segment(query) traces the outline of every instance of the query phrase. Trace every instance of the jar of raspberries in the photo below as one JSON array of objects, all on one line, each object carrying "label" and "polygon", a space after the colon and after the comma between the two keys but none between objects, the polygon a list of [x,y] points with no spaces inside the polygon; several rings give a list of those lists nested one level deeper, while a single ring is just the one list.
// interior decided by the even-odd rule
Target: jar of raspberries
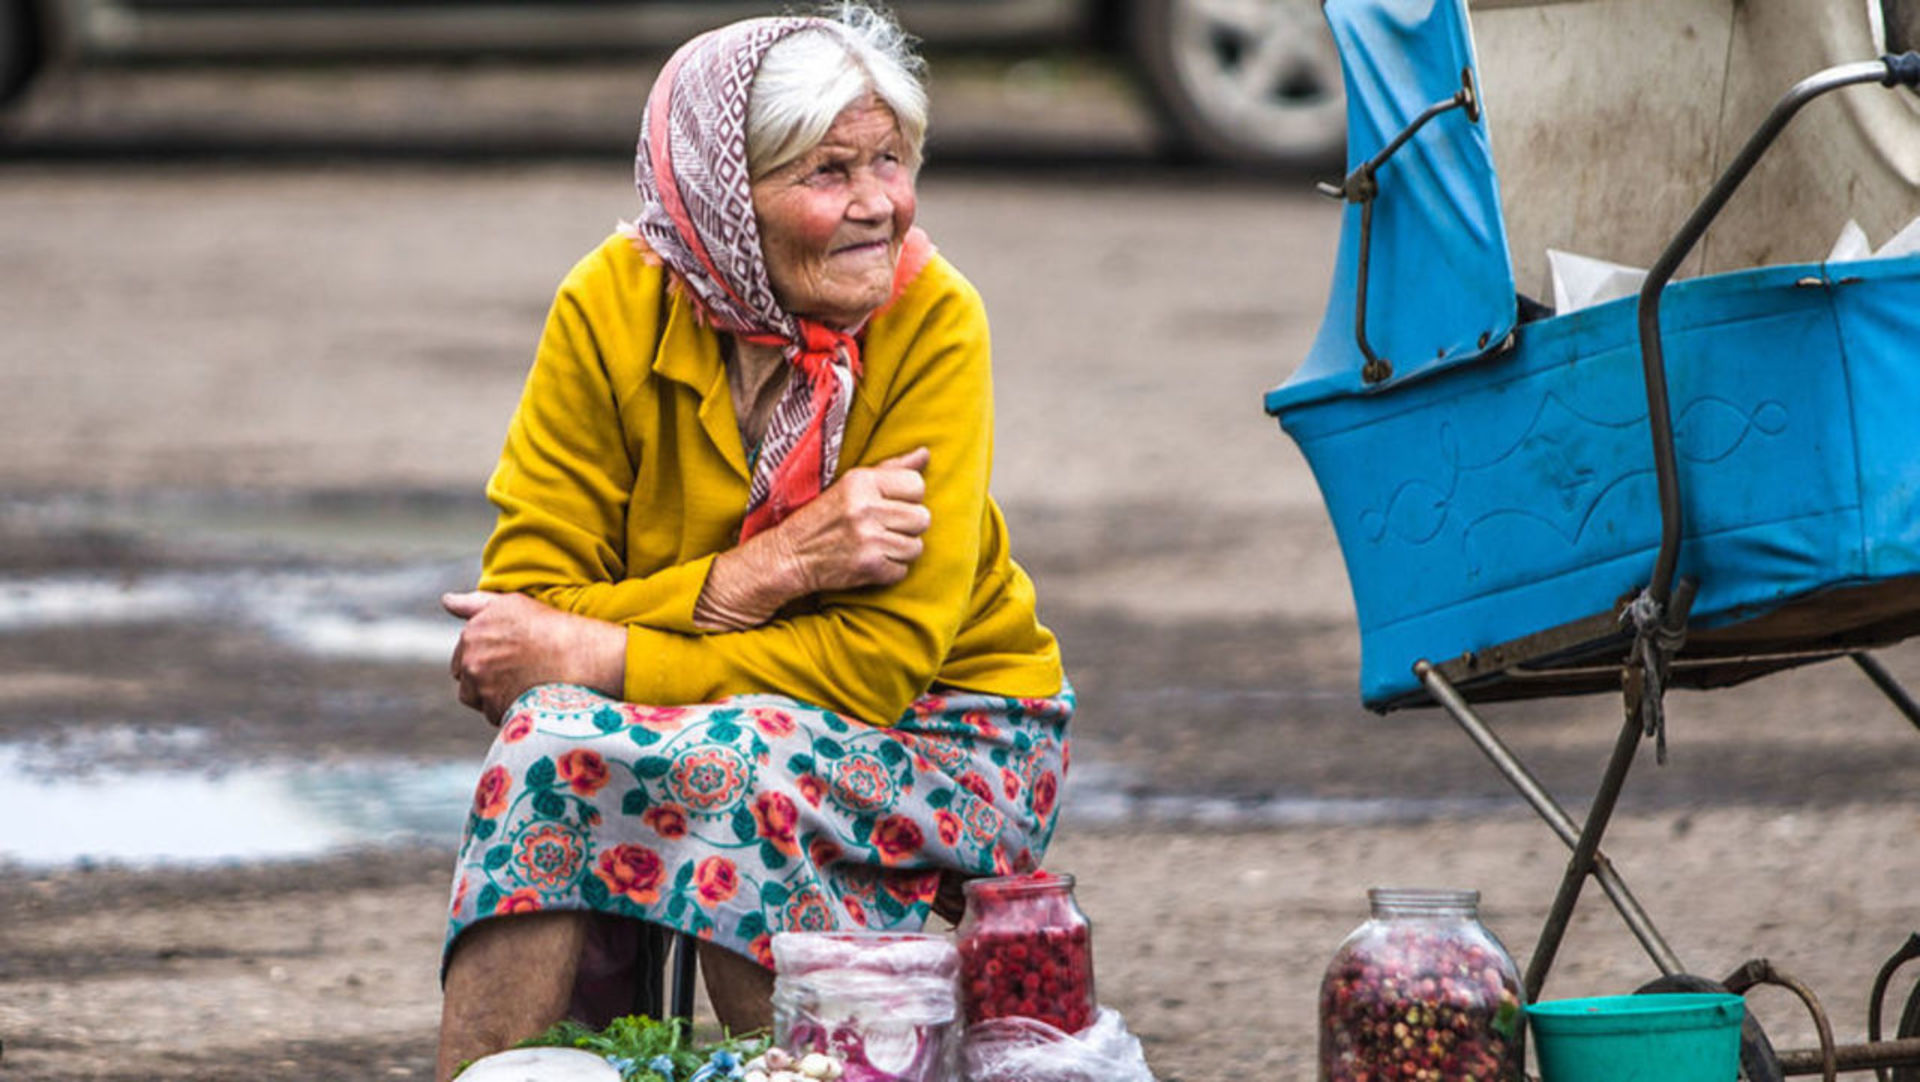
[{"label": "jar of raspberries", "polygon": [[970,880],[965,884],[966,912],[955,932],[961,960],[961,990],[966,1020],[970,1026],[1001,1018],[1027,1018],[1069,1034],[1084,1030],[1095,1017],[1095,998],[1090,924],[1073,897],[1073,876],[1039,872],[1024,875]]},{"label": "jar of raspberries", "polygon": [[1324,976],[1319,1003],[1320,1082],[1521,1082],[1524,1062],[1524,1026],[1521,985],[1512,958],[1478,918],[1478,891],[1377,887],[1369,892],[1371,916],[1340,945]]}]

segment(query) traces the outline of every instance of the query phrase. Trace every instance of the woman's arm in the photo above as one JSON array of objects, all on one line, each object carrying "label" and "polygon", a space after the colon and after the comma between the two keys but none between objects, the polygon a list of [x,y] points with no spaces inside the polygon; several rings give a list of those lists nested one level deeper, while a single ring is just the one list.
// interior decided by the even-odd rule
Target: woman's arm
[{"label": "woman's arm", "polygon": [[771,528],[716,558],[694,611],[694,622],[707,630],[743,631],[766,623],[789,603],[818,593],[898,583],[925,548],[921,538],[932,520],[924,505],[928,450],[923,447],[872,466],[857,469],[836,480],[825,492]]},{"label": "woman's arm", "polygon": [[868,374],[860,386],[846,439],[869,463],[922,447],[928,450],[924,506],[930,521],[921,539],[925,549],[896,584],[822,592],[813,611],[780,617],[753,629],[705,636],[677,634],[646,626],[629,626],[624,698],[640,703],[691,703],[760,690],[790,695],[875,724],[891,724],[936,677],[969,610],[979,564],[992,446],[990,346],[984,312],[972,287],[937,258],[925,271],[941,278],[918,299],[910,289],[893,319],[875,322],[867,345]]},{"label": "woman's arm", "polygon": [[450,663],[461,703],[481,711],[496,726],[511,703],[529,688],[545,683],[575,683],[617,698],[624,682],[625,631],[620,625],[565,613],[523,595],[475,591],[442,595],[441,602],[448,612],[465,622]]},{"label": "woman's arm", "polygon": [[633,574],[627,549],[628,520],[638,474],[638,457],[659,451],[629,434],[622,413],[622,397],[642,410],[654,403],[635,386],[651,376],[651,352],[662,336],[667,307],[659,271],[629,258],[612,258],[605,248],[581,262],[563,285],[550,312],[487,493],[499,514],[483,553],[480,589],[491,592],[525,594],[561,611],[620,624],[639,623],[670,630],[696,632],[693,612],[719,544],[690,548],[688,557],[642,574]]},{"label": "woman's arm", "polygon": [[[918,555],[929,516],[922,504],[927,451],[920,449],[870,468],[853,471],[801,510],[749,542],[718,557],[693,614],[697,623],[740,630],[762,625],[787,602],[823,590],[898,582]],[[540,683],[571,682],[618,697],[624,686],[626,633],[619,624],[562,612],[524,595],[475,591],[443,595],[446,611],[467,621],[450,663],[461,701],[498,723],[506,708],[524,691]]]},{"label": "woman's arm", "polygon": [[630,576],[625,534],[630,514],[663,513],[635,496],[636,472],[616,386],[652,358],[608,358],[607,350],[652,348],[659,336],[632,325],[633,306],[604,306],[606,286],[578,288],[571,279],[555,303],[488,493],[501,514],[484,556],[481,586],[488,591],[525,593],[567,613],[679,632],[742,630],[764,623],[790,602],[821,592],[897,582],[918,551],[928,517],[923,505],[925,453],[922,449],[847,473],[825,493],[776,527],[717,554],[696,538],[689,542],[700,554],[646,575]]},{"label": "woman's arm", "polygon": [[[880,489],[890,470],[922,474],[920,552],[890,586],[821,579],[814,610],[725,634],[706,634],[694,612],[717,567],[752,558],[751,542],[732,555],[700,557],[641,579],[628,579],[620,541],[634,481],[610,380],[596,350],[606,328],[590,330],[581,305],[558,304],[490,492],[502,509],[501,525],[487,548],[486,589],[525,593],[565,611],[625,624],[624,698],[644,703],[691,703],[752,691],[788,694],[879,724],[889,724],[933,681],[965,617],[977,570],[991,449],[992,412],[987,329],[977,293],[938,259],[925,273],[941,275],[935,288],[903,296],[894,319],[876,322],[868,341],[868,376],[857,389],[847,440],[872,466],[849,474],[777,529],[758,536],[790,542],[803,528],[844,519],[831,513],[867,477]],[[744,579],[764,590],[733,617],[743,623],[806,580],[749,574]],[[919,448],[927,449],[924,472],[897,461],[916,462]],[[915,504],[910,493],[893,492],[893,502]],[[725,603],[728,569],[715,598]],[[832,541],[832,528],[805,535]],[[596,310],[597,322],[619,316]]]}]

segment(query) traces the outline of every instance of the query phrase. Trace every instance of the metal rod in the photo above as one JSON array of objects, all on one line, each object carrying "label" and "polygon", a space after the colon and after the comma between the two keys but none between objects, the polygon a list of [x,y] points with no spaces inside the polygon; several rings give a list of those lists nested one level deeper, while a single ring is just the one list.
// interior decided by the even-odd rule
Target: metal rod
[{"label": "metal rod", "polygon": [[1759,984],[1770,984],[1788,989],[1796,995],[1807,1009],[1815,1024],[1820,1045],[1818,1053],[1823,1082],[1835,1082],[1838,1069],[1836,1047],[1830,1021],[1824,1008],[1815,994],[1804,982],[1774,966],[1768,958],[1755,958],[1743,964],[1722,982],[1728,991],[1743,996]]},{"label": "metal rod", "polygon": [[1455,688],[1429,663],[1424,660],[1416,663],[1414,670],[1438,703],[1450,714],[1497,769],[1570,848],[1577,844],[1579,833],[1578,825],[1538,780],[1474,711]]},{"label": "metal rod", "polygon": [[1878,660],[1865,652],[1854,652],[1849,656],[1876,686],[1916,727],[1920,727],[1920,706]]},{"label": "metal rod", "polygon": [[1610,819],[1642,734],[1640,717],[1629,715],[1625,720],[1599,787],[1589,807],[1586,820],[1565,871],[1542,933],[1530,960],[1525,979],[1528,1002],[1536,1002],[1586,878],[1591,873],[1601,838]]},{"label": "metal rod", "polygon": [[1477,121],[1480,115],[1470,67],[1462,72],[1462,88],[1449,98],[1431,104],[1379,151],[1345,178],[1337,194],[1361,205],[1361,226],[1357,262],[1357,278],[1355,302],[1355,337],[1366,362],[1362,369],[1363,382],[1370,384],[1379,383],[1391,377],[1393,370],[1390,360],[1377,356],[1367,337],[1367,312],[1373,203],[1379,191],[1376,175],[1379,169],[1428,122],[1438,115],[1456,108],[1465,108],[1470,121]]},{"label": "metal rod", "polygon": [[1357,261],[1358,278],[1355,295],[1356,341],[1365,359],[1362,371],[1363,381],[1369,383],[1379,382],[1391,377],[1392,371],[1391,364],[1378,356],[1371,347],[1366,334],[1373,200],[1370,196],[1361,203],[1361,229]]},{"label": "metal rod", "polygon": [[690,1027],[694,1011],[696,956],[696,939],[683,932],[677,932],[671,936],[673,958],[671,970],[671,1005],[672,1017],[686,1020]]},{"label": "metal rod", "polygon": [[[1888,958],[1876,975],[1869,998],[1869,1008],[1867,1018],[1867,1036],[1869,1042],[1878,1042],[1881,1037],[1886,992],[1894,974],[1907,962],[1920,955],[1920,933],[1910,933],[1908,940]],[[1891,1082],[1885,1070],[1875,1068],[1879,1082]]]},{"label": "metal rod", "polygon": [[1813,98],[1843,86],[1889,79],[1893,69],[1884,59],[1836,66],[1802,80],[1782,98],[1680,229],[1651,268],[1639,294],[1638,323],[1662,523],[1661,542],[1649,588],[1654,601],[1666,605],[1677,563],[1683,525],[1683,514],[1664,360],[1659,332],[1659,305],[1664,287],[1736,189],[1798,110]]},{"label": "metal rod", "polygon": [[1361,167],[1361,171],[1371,176],[1396,152],[1431,119],[1454,108],[1467,108],[1469,119],[1477,121],[1477,102],[1468,72],[1463,73],[1463,87],[1451,96],[1429,105],[1407,126]]},{"label": "metal rod", "polygon": [[[1415,671],[1438,703],[1444,707],[1492,763],[1570,849],[1578,847],[1581,833],[1575,821],[1434,666],[1423,660],[1415,664]],[[1596,843],[1591,859],[1592,873],[1624,921],[1662,973],[1669,975],[1685,971],[1683,965]],[[1539,989],[1529,981],[1529,1002]]]},{"label": "metal rod", "polygon": [[[1765,664],[1779,662],[1807,662],[1826,661],[1857,653],[1846,649],[1821,649],[1817,650],[1786,650],[1757,653],[1676,657],[1669,661],[1670,671],[1681,671],[1731,665]],[[1537,667],[1521,664],[1500,670],[1500,675],[1511,679],[1540,681],[1588,676],[1617,676],[1620,666],[1615,664],[1554,667]]]},{"label": "metal rod", "polygon": [[[1833,1049],[1837,1069],[1842,1072],[1906,1066],[1920,1066],[1920,1038],[1906,1038],[1853,1045],[1838,1045]],[[1820,1074],[1824,1072],[1823,1055],[1820,1049],[1779,1050],[1776,1055],[1783,1074],[1791,1076]]]}]

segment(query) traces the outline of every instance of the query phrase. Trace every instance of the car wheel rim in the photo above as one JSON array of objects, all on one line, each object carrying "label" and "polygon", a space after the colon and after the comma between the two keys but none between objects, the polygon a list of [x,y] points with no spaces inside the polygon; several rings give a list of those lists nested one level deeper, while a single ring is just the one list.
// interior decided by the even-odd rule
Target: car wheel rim
[{"label": "car wheel rim", "polygon": [[1195,105],[1222,130],[1271,150],[1288,151],[1337,145],[1344,134],[1344,95],[1337,52],[1312,0],[1174,0],[1168,27],[1170,53],[1177,76]]}]

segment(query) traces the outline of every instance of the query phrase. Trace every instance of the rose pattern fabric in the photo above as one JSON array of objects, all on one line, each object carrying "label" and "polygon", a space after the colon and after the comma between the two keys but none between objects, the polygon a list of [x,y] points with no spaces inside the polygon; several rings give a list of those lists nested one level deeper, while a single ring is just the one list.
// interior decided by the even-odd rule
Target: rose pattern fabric
[{"label": "rose pattern fabric", "polygon": [[1065,728],[1075,706],[1071,689],[1051,699],[1018,699],[962,693],[926,695],[891,728],[874,727],[777,695],[748,695],[700,706],[661,708],[622,703],[577,686],[549,685],[530,690],[509,711],[482,768],[454,877],[447,945],[478,919],[548,909],[590,910],[637,918],[708,939],[769,965],[771,935],[789,929],[917,930],[924,924],[945,871],[973,877],[1037,868],[1054,828],[1068,756]]}]

